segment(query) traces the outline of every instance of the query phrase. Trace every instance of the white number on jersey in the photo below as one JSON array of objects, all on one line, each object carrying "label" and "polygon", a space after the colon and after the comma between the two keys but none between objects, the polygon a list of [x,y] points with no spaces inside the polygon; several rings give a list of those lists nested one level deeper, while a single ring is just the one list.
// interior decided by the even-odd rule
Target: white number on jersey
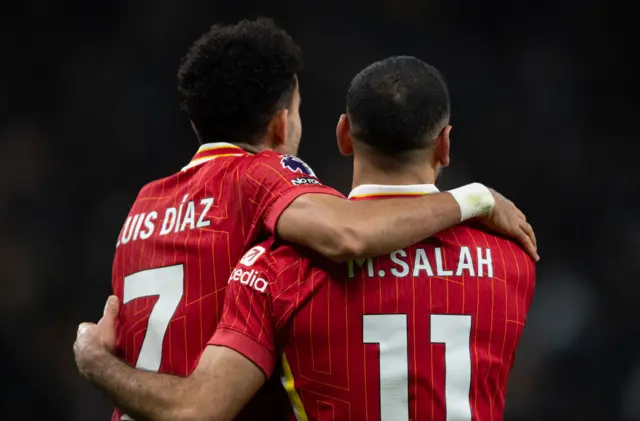
[{"label": "white number on jersey", "polygon": [[[409,421],[409,403],[408,394],[409,384],[407,314],[383,314],[381,315],[363,315],[363,342],[367,344],[379,344],[381,421]],[[445,345],[445,381],[446,421],[472,421],[469,397],[471,381],[471,358],[470,353],[471,315],[430,315],[431,343],[441,343]]]},{"label": "white number on jersey", "polygon": [[[157,372],[161,363],[163,342],[170,322],[183,296],[184,290],[184,265],[176,265],[142,271],[128,276],[124,278],[124,292],[123,305],[137,299],[152,296],[159,296],[150,314],[145,335],[136,364],[136,368],[141,370]],[[133,420],[126,414],[121,417],[121,420]]]}]

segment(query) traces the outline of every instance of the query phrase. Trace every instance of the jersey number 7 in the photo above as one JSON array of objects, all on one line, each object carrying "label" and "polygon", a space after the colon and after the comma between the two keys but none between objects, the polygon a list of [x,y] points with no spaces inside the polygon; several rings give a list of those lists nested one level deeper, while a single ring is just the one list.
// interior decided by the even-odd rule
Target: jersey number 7
[{"label": "jersey number 7", "polygon": [[[124,280],[123,305],[137,299],[152,296],[159,296],[149,316],[148,323],[144,339],[142,343],[136,364],[136,369],[157,372],[161,364],[163,342],[171,320],[177,309],[184,293],[184,267],[182,264],[141,271],[125,277]],[[133,420],[126,414],[121,417],[121,420]]]},{"label": "jersey number 7", "polygon": [[[407,314],[402,314],[363,315],[363,342],[367,344],[379,344],[380,397],[381,421],[409,421],[409,389],[408,337]],[[445,381],[446,421],[472,421],[469,397],[471,378],[471,360],[469,343],[472,323],[470,315],[430,315],[431,343],[443,343],[445,347]]]}]

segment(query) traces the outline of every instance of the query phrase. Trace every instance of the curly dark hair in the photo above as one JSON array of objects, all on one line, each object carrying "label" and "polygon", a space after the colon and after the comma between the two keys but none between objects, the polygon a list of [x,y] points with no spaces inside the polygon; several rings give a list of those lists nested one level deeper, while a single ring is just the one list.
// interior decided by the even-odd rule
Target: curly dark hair
[{"label": "curly dark hair", "polygon": [[269,122],[278,111],[290,107],[297,82],[297,75],[302,68],[302,55],[299,47],[288,34],[269,19],[262,18],[255,20],[243,20],[233,25],[214,25],[194,43],[184,58],[178,73],[178,91],[182,107],[194,125],[201,143],[218,142],[257,144],[267,129]]},{"label": "curly dark hair", "polygon": [[389,155],[401,155],[411,151],[428,147],[448,122],[451,107],[449,93],[443,77],[436,68],[414,57],[408,56],[395,56],[372,64],[360,72],[351,82],[347,96],[347,111],[355,138],[379,152]]}]

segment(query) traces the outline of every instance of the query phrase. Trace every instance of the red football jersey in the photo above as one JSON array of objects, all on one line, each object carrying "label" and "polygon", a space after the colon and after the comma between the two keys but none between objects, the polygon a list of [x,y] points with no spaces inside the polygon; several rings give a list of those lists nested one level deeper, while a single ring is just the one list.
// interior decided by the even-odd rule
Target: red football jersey
[{"label": "red football jersey", "polygon": [[[117,349],[119,356],[139,369],[185,376],[192,372],[202,351],[215,329],[223,307],[224,293],[231,270],[248,247],[274,231],[278,217],[295,198],[306,193],[323,193],[341,196],[338,192],[321,184],[307,165],[297,158],[270,152],[251,154],[231,144],[217,143],[202,146],[189,165],[180,172],[169,177],[154,181],[142,188],[126,220],[118,238],[112,273],[113,290],[123,304],[119,318]],[[119,420],[121,415],[116,412],[112,419]]]},{"label": "red football jersey", "polygon": [[[506,384],[533,295],[535,280],[535,265],[522,249],[510,241],[468,225],[460,225],[413,246],[379,258],[335,266],[305,250],[275,245],[270,241],[255,247],[244,256],[230,277],[223,317],[210,344],[227,346],[243,354],[270,376],[276,361],[282,358],[283,381],[298,420],[443,421],[497,421],[503,419]],[[413,186],[360,186],[351,193],[353,200],[425,194],[436,190],[433,185]]]}]

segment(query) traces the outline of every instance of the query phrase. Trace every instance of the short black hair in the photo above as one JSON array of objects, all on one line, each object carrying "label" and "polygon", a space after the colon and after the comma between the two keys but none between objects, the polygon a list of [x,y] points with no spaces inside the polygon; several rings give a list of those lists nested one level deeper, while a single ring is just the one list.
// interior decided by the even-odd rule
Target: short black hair
[{"label": "short black hair", "polygon": [[255,20],[243,20],[233,25],[214,25],[192,45],[184,59],[178,72],[178,90],[181,106],[195,126],[200,142],[223,142],[257,144],[266,131],[269,122],[276,112],[290,106],[297,82],[297,75],[302,68],[302,56],[300,48],[286,32],[269,19],[261,18]]},{"label": "short black hair", "polygon": [[372,148],[376,152],[394,156],[400,155],[413,150],[427,148],[448,122],[450,114],[450,98],[444,78],[436,68],[414,57],[408,56],[395,56],[372,64],[360,72],[351,82],[347,96],[347,110],[354,138]]}]

